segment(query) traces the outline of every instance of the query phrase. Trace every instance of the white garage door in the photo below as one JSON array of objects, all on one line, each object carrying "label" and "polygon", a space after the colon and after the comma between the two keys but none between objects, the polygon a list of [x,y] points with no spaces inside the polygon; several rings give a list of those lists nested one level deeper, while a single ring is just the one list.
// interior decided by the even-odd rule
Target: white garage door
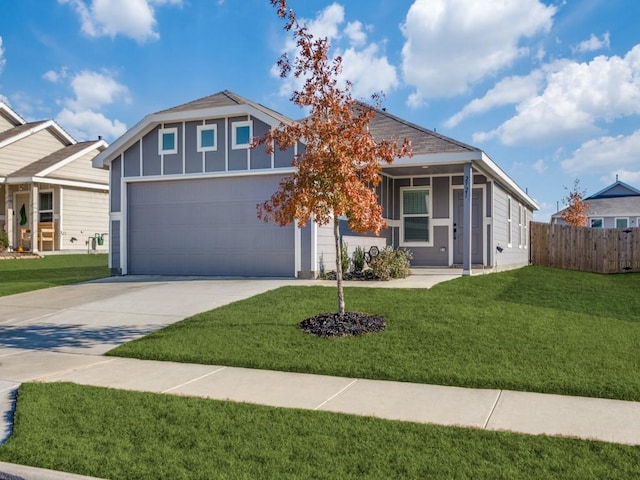
[{"label": "white garage door", "polygon": [[283,227],[257,219],[256,204],[264,202],[277,188],[280,176],[260,176],[130,183],[127,191],[128,219],[128,274],[137,274],[240,276],[295,276],[294,225]]}]

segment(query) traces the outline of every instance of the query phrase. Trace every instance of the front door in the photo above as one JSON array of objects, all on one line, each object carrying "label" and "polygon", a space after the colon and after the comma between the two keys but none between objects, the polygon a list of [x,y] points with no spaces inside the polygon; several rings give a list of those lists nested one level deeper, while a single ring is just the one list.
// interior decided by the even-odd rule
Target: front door
[{"label": "front door", "polygon": [[31,218],[30,192],[16,192],[14,198],[14,219],[13,228],[14,236],[12,245],[16,248],[22,246],[23,249],[28,250],[32,249],[31,242],[31,234],[30,230]]},{"label": "front door", "polygon": [[[472,218],[472,264],[483,264],[482,245],[482,224],[483,212],[482,189],[474,188],[472,192],[472,210],[471,214]],[[453,212],[454,246],[454,253],[453,264],[463,264],[463,250],[462,252],[464,230],[463,221],[464,216],[463,189],[456,189],[454,192]]]}]

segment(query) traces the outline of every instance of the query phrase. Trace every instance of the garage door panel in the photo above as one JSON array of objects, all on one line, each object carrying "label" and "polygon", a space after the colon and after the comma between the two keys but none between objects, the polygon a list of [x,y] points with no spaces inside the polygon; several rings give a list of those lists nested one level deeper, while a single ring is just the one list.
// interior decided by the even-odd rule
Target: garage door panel
[{"label": "garage door panel", "polygon": [[242,276],[294,276],[294,225],[283,227],[258,220],[255,206],[270,196],[277,187],[279,179],[274,177],[240,177],[240,178],[167,181],[129,184],[128,197],[128,273],[133,274],[209,275]]}]

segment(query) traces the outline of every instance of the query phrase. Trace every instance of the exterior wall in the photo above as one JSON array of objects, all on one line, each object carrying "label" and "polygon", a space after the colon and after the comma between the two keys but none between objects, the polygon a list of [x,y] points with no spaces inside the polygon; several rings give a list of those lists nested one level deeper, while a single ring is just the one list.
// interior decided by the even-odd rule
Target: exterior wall
[{"label": "exterior wall", "polygon": [[16,126],[7,118],[0,112],[0,133],[8,130]]},{"label": "exterior wall", "polygon": [[106,185],[108,182],[108,174],[105,170],[93,168],[91,161],[99,152],[98,150],[94,150],[51,173],[51,177],[96,183],[103,183]]},{"label": "exterior wall", "polygon": [[122,165],[121,158],[119,157],[111,162],[109,171],[110,175],[110,210],[112,213],[121,212],[121,185]]},{"label": "exterior wall", "polygon": [[6,202],[6,195],[7,187],[0,184],[0,230],[4,229],[6,231],[5,223],[6,219],[6,211],[7,207]]},{"label": "exterior wall", "polygon": [[[509,196],[505,190],[499,185],[495,183],[493,185],[493,238],[494,246],[491,250],[496,249],[493,266],[499,267],[504,266],[508,266],[527,265],[529,260],[528,237],[528,224],[532,218],[532,211],[522,205],[525,215],[523,225],[519,220],[519,208],[521,205],[515,198]],[[511,198],[511,222],[509,222],[508,208],[509,198]],[[511,241],[509,244],[509,228],[511,231]],[[502,252],[497,251],[498,245],[502,250]]]},{"label": "exterior wall", "polygon": [[0,149],[0,175],[5,175],[13,172],[50,154],[66,146],[46,129],[45,129]]},{"label": "exterior wall", "polygon": [[111,223],[108,241],[110,246],[109,265],[112,275],[120,275],[122,272],[120,265],[121,259],[120,254],[121,250],[120,243],[120,221],[111,221]]},{"label": "exterior wall", "polygon": [[333,224],[330,223],[326,225],[317,227],[317,246],[318,266],[320,273],[332,271],[335,271],[336,267],[335,242],[333,232]]},{"label": "exterior wall", "polygon": [[[75,188],[63,188],[62,193],[62,212],[63,217],[61,223],[62,229],[60,250],[70,250],[87,249],[89,237],[93,237],[96,233],[101,234],[108,233],[108,202],[109,198],[107,193]],[[107,252],[109,239],[105,239],[104,245],[96,247],[98,251]],[[77,241],[71,242],[71,237],[75,237]]]}]

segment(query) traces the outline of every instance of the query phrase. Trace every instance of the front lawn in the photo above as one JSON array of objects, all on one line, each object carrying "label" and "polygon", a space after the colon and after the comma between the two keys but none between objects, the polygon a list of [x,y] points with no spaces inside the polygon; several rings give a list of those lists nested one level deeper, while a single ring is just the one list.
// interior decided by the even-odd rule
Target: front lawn
[{"label": "front lawn", "polygon": [[10,295],[39,289],[91,280],[109,276],[106,254],[78,254],[76,255],[53,255],[37,259],[6,259],[0,260],[0,296]]},{"label": "front lawn", "polygon": [[429,290],[349,288],[346,292],[347,309],[385,315],[388,324],[385,332],[353,338],[322,339],[303,333],[297,326],[298,322],[317,313],[335,310],[335,289],[322,287],[286,287],[195,316],[110,351],[110,355],[159,360],[247,367],[353,377],[484,388],[494,388],[599,397],[640,401],[640,275],[630,274],[608,276],[536,267],[488,275],[462,278],[441,284]]},{"label": "front lawn", "polygon": [[424,479],[428,478],[519,479],[576,478],[583,479],[634,479],[640,477],[640,448],[599,442],[416,424],[329,413],[276,408],[165,395],[122,391],[60,383],[48,384],[24,384],[20,386],[14,434],[0,450],[0,460],[112,479],[351,479]]}]

